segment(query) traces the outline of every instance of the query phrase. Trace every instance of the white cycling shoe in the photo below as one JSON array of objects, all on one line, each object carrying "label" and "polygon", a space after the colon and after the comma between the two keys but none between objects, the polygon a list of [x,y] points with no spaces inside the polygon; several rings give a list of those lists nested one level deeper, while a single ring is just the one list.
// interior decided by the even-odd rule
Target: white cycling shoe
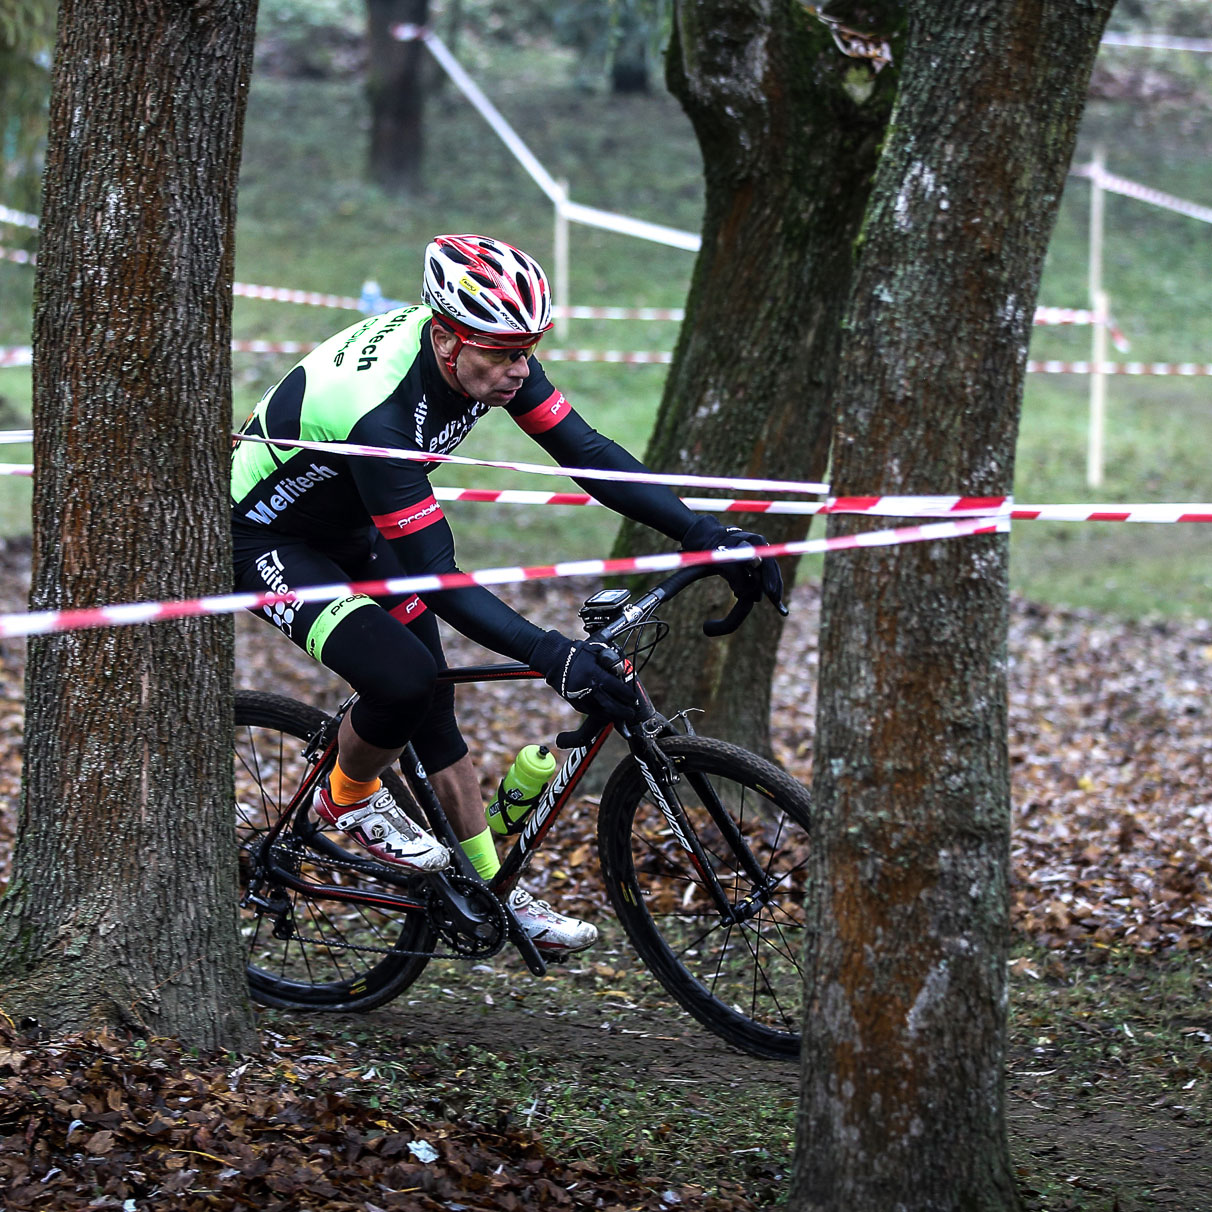
[{"label": "white cycling shoe", "polygon": [[557,912],[547,902],[536,899],[523,888],[518,887],[509,895],[508,904],[517,916],[520,923],[540,952],[555,958],[590,948],[598,939],[598,930],[593,924]]},{"label": "white cycling shoe", "polygon": [[351,805],[338,805],[332,799],[327,780],[316,797],[315,810],[320,818],[340,830],[381,861],[422,873],[439,872],[450,865],[452,857],[448,848],[414,822],[397,804],[385,785],[366,798]]}]

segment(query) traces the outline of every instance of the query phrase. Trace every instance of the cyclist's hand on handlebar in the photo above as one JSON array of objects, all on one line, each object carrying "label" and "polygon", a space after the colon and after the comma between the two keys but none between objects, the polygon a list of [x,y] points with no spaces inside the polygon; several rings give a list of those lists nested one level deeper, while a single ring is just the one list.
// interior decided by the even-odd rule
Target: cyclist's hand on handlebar
[{"label": "cyclist's hand on handlebar", "polygon": [[626,722],[633,722],[639,709],[635,687],[620,676],[625,663],[618,651],[604,644],[583,640],[572,640],[552,629],[540,641],[531,660],[532,665],[543,674],[547,683],[579,711],[586,714],[601,715]]},{"label": "cyclist's hand on handlebar", "polygon": [[[720,564],[718,571],[727,581],[733,593],[739,600],[756,602],[764,595],[784,614],[786,610],[782,603],[783,587],[782,573],[776,560],[770,556],[750,561],[737,561]],[[768,540],[760,534],[723,526],[712,517],[700,517],[691,527],[682,540],[683,551],[698,551],[745,546],[759,547],[768,545]]]}]

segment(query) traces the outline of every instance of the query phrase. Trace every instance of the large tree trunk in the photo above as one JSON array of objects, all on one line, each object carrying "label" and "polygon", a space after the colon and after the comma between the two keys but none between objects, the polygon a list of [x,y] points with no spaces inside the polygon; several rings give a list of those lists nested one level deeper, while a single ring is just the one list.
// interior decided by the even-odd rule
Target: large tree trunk
[{"label": "large tree trunk", "polygon": [[372,180],[390,191],[411,192],[419,185],[423,155],[423,123],[427,53],[421,40],[399,41],[390,32],[398,23],[425,27],[429,18],[429,0],[367,0],[369,58],[365,86],[371,109],[369,169]]},{"label": "large tree trunk", "polygon": [[[1009,826],[1006,683],[1007,541],[991,536],[924,545],[830,554],[825,567],[815,779],[817,844],[808,908],[810,938],[798,1140],[791,1207],[799,1212],[1018,1208],[1005,1134],[1003,1073],[1007,985]],[[897,104],[864,227],[840,363],[832,481],[837,494],[1009,493],[1028,342],[1041,268],[1070,159],[1090,69],[1112,0],[914,0]],[[877,522],[836,518],[834,533],[876,528]]]},{"label": "large tree trunk", "polygon": [[[842,56],[826,27],[798,5],[765,0],[700,0],[677,5],[668,62],[669,85],[694,122],[704,159],[706,202],[702,242],[673,364],[646,460],[654,468],[681,473],[822,479],[826,470],[839,323],[850,280],[853,242],[864,208],[895,86],[894,70],[876,73],[867,61]],[[685,596],[669,613],[685,642],[659,651],[645,675],[663,702],[706,709],[702,730],[769,754],[770,686],[783,622],[765,605],[730,640],[705,640],[699,623],[724,612],[730,599],[723,581],[711,581],[711,590]],[[807,518],[743,515],[727,520],[760,531],[773,542],[800,539],[808,530]],[[626,554],[653,550],[651,532],[625,527],[616,550]],[[895,3],[851,5],[856,23],[890,22]],[[785,566],[790,591],[795,564]]]},{"label": "large tree trunk", "polygon": [[[43,610],[219,593],[230,589],[228,502],[231,301],[236,185],[256,11],[255,0],[65,0],[60,13],[34,322],[34,556],[31,606]],[[144,1033],[171,1034],[202,1046],[247,1046],[254,1038],[237,935],[231,751],[232,622],[224,617],[68,633],[31,641],[28,666],[24,789],[13,880],[0,917],[0,999],[9,1015],[28,1015],[57,1030],[104,1022]]]}]

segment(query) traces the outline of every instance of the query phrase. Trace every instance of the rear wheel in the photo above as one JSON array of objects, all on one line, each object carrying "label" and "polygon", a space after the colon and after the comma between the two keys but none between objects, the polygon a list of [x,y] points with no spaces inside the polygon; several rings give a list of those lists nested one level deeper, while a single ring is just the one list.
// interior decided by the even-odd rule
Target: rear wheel
[{"label": "rear wheel", "polygon": [[703,737],[668,737],[657,743],[680,777],[671,789],[701,847],[701,859],[692,855],[678,835],[684,826],[666,817],[634,757],[627,758],[614,770],[602,796],[598,833],[604,875],[612,904],[638,953],[669,993],[698,1021],[740,1049],[762,1057],[789,1058],[799,1054],[803,994],[804,900],[809,844],[810,799],[807,790],[769,762],[733,745]]},{"label": "rear wheel", "polygon": [[[349,1011],[367,1010],[395,998],[419,976],[434,942],[423,914],[317,896],[274,882],[253,889],[266,906],[249,903],[241,907],[240,927],[246,951],[249,988],[255,1000],[276,1007]],[[307,741],[328,718],[322,711],[277,695],[242,691],[235,695],[235,811],[242,899],[246,899],[259,850],[313,767],[302,755]],[[345,849],[341,833],[320,825],[312,811],[297,812],[275,844],[274,863],[303,881],[368,894],[399,894],[399,888],[374,876],[374,865],[365,855]],[[383,779],[399,805],[419,816],[399,776],[388,770]]]}]

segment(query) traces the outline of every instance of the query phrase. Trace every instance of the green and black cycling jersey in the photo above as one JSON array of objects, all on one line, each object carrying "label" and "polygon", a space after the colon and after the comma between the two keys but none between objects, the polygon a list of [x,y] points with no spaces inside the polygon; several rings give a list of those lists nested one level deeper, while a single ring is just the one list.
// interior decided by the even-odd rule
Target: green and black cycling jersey
[{"label": "green and black cycling jersey", "polygon": [[[261,437],[409,449],[434,454],[450,453],[490,409],[446,384],[427,335],[432,313],[425,307],[412,307],[362,320],[319,345],[262,398],[241,431]],[[232,474],[233,528],[237,577],[275,544],[301,541],[327,554],[363,544],[371,526],[388,540],[404,571],[411,575],[456,572],[453,535],[428,479],[433,463],[319,451],[239,441],[234,446]],[[621,447],[589,426],[550,383],[536,357],[528,359],[529,376],[503,411],[562,466],[634,472],[644,467]],[[427,605],[459,631],[494,651],[527,662],[543,633],[480,586],[424,595]],[[586,480],[578,484],[607,507],[680,541],[697,518],[668,488],[631,482]]]}]

